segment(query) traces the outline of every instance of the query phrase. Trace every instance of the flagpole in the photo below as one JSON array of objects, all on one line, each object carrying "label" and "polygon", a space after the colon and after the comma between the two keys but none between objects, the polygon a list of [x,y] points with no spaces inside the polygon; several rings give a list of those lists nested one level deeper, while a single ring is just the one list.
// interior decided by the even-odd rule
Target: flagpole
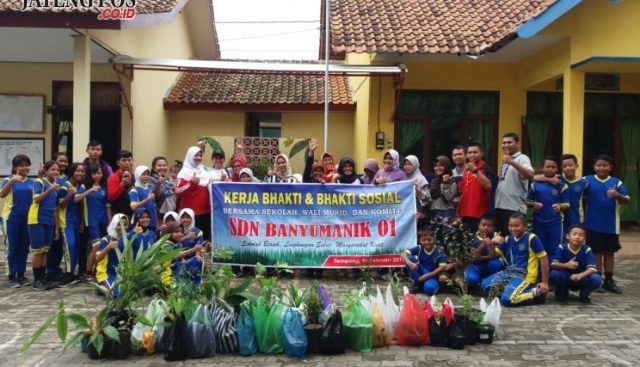
[{"label": "flagpole", "polygon": [[328,129],[329,107],[329,62],[330,56],[329,52],[330,26],[330,4],[331,0],[325,0],[325,65],[324,106],[324,152],[328,151]]}]

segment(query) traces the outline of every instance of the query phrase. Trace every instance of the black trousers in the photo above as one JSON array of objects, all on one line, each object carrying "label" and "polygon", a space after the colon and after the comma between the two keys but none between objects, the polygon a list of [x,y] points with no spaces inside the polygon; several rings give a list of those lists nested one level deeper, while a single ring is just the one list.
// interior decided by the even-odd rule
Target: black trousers
[{"label": "black trousers", "polygon": [[204,237],[205,241],[211,241],[211,214],[209,213],[203,213],[205,214],[200,214],[195,216],[195,226],[201,230],[202,230]]}]

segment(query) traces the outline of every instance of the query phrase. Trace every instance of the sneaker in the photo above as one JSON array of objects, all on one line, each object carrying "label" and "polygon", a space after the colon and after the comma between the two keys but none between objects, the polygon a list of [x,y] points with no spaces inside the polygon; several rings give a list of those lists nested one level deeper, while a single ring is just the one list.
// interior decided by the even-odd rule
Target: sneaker
[{"label": "sneaker", "polygon": [[71,283],[75,281],[75,276],[74,276],[71,274],[66,275],[66,273],[59,282],[58,281],[57,287],[64,288],[76,283]]},{"label": "sneaker", "polygon": [[89,272],[85,272],[83,275],[83,280],[87,282],[91,282],[95,281],[94,275],[93,274]]},{"label": "sneaker", "polygon": [[556,291],[555,294],[555,299],[559,302],[564,304],[568,302],[568,294],[566,294]]},{"label": "sneaker", "polygon": [[31,279],[28,278],[23,275],[18,275],[17,280],[21,285],[22,286],[28,286],[32,284]]},{"label": "sneaker", "polygon": [[585,304],[590,304],[591,302],[591,298],[587,296],[580,296],[579,298],[579,302]]},{"label": "sneaker", "polygon": [[40,291],[44,291],[50,289],[49,286],[49,284],[42,280],[38,280],[34,282],[32,286],[33,290]]},{"label": "sneaker", "polygon": [[621,294],[623,293],[621,289],[616,285],[616,281],[611,278],[609,279],[605,279],[604,284],[603,282],[603,287],[605,290],[615,294]]},{"label": "sneaker", "polygon": [[17,280],[18,279],[13,278],[9,279],[9,287],[12,288],[19,288],[23,285]]}]

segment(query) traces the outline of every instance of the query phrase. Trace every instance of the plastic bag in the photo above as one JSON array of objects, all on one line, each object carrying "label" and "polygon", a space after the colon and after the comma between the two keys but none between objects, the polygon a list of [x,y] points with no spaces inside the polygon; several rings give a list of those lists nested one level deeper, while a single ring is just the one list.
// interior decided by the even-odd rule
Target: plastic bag
[{"label": "plastic bag", "polygon": [[214,331],[212,327],[212,322],[205,307],[201,305],[199,305],[194,312],[187,325],[188,340],[187,341],[187,358],[197,359],[215,356],[216,350],[216,343]]},{"label": "plastic bag", "polygon": [[302,322],[301,318],[299,313],[289,307],[285,312],[282,324],[282,336],[284,353],[289,356],[303,359],[305,356],[307,348],[307,337]]},{"label": "plastic bag", "polygon": [[137,322],[131,331],[132,339],[141,343],[146,332],[153,331],[155,335],[155,342],[154,349],[158,352],[162,352],[162,336],[164,329],[162,322],[165,318],[168,311],[168,307],[165,301],[160,299],[155,299],[150,302],[144,317],[153,324],[156,325],[152,328]]},{"label": "plastic bag", "polygon": [[238,338],[239,353],[243,356],[250,356],[258,352],[258,347],[254,324],[246,309],[243,306],[240,313],[236,319],[236,327]]},{"label": "plastic bag", "polygon": [[322,307],[323,310],[327,308],[331,303],[330,297],[324,285],[321,284],[318,288],[318,293],[321,301]]},{"label": "plastic bag", "polygon": [[381,311],[377,303],[374,303],[372,316],[373,322],[373,348],[382,347],[390,345],[393,338],[391,331],[387,328],[384,322]]},{"label": "plastic bag", "polygon": [[350,349],[361,352],[368,352],[372,350],[373,334],[373,321],[371,316],[362,305],[360,302],[354,302],[349,306],[344,314],[343,321],[344,330],[346,335],[348,344]]},{"label": "plastic bag", "polygon": [[494,335],[497,335],[499,323],[500,323],[501,310],[502,308],[500,302],[498,298],[494,298],[488,306],[486,306],[485,314],[483,318],[483,323],[489,324],[494,326],[495,330]]},{"label": "plastic bag", "polygon": [[427,320],[430,320],[434,315],[434,311],[430,302],[425,302],[423,309],[425,313]]},{"label": "plastic bag", "polygon": [[169,318],[164,321],[171,323],[164,331],[163,338],[162,338],[164,354],[164,359],[167,361],[181,361],[186,359],[187,355],[187,323],[184,314],[178,314],[172,324]]},{"label": "plastic bag", "polygon": [[321,325],[325,325],[332,317],[335,313],[337,309],[337,307],[335,303],[331,303],[323,310],[319,317],[319,321]]},{"label": "plastic bag", "polygon": [[390,283],[387,287],[384,298],[384,304],[381,310],[382,314],[385,324],[390,332],[394,335],[397,323],[400,317],[400,310],[399,306],[395,303],[392,289]]},{"label": "plastic bag", "polygon": [[439,318],[435,316],[430,318],[428,323],[429,327],[429,345],[433,346],[442,347],[447,346],[448,335],[449,333],[449,328],[446,322],[443,317]]},{"label": "plastic bag", "polygon": [[270,310],[267,310],[264,303],[264,300],[259,299],[256,307],[254,310],[254,323],[256,331],[256,336],[258,343],[259,350],[261,353],[272,354],[279,354],[283,352],[282,335],[281,330],[283,311],[283,306],[279,304],[273,304]]},{"label": "plastic bag", "polygon": [[395,333],[398,345],[418,346],[429,344],[429,328],[427,314],[422,311],[419,303],[415,295],[411,294],[405,294],[403,305]]},{"label": "plastic bag", "polygon": [[448,303],[443,303],[441,307],[441,311],[445,321],[447,325],[450,325],[454,317],[453,308],[450,302]]},{"label": "plastic bag", "polygon": [[461,324],[454,320],[449,326],[447,344],[448,348],[460,350],[464,349],[465,344],[466,340],[466,335],[463,329]]},{"label": "plastic bag", "polygon": [[[320,353],[329,355],[344,354],[346,351],[347,345],[347,341],[342,322],[342,315],[340,311],[336,309],[331,314],[328,320],[323,325],[322,335],[320,341]],[[331,307],[326,308],[330,309]]]},{"label": "plastic bag", "polygon": [[225,304],[222,306],[213,306],[211,313],[211,317],[215,334],[215,348],[218,353],[234,353],[238,351],[238,339],[235,320],[235,314],[232,308]]}]

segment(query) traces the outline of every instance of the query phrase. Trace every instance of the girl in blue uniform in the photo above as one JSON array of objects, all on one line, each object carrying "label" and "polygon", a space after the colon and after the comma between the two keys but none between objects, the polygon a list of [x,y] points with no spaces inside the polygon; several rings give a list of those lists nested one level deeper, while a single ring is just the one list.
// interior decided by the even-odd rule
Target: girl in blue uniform
[{"label": "girl in blue uniform", "polygon": [[202,259],[199,254],[202,251],[204,239],[203,232],[199,228],[195,227],[195,215],[192,209],[186,208],[180,211],[179,215],[181,224],[184,230],[184,235],[181,241],[181,247],[185,249],[176,257],[178,258],[174,262],[174,276],[179,269],[176,262],[177,261],[184,266],[185,270],[189,277],[195,284],[199,284],[201,280],[202,264]]},{"label": "girl in blue uniform", "polygon": [[117,247],[122,251],[124,248],[122,226],[126,233],[128,225],[128,218],[123,214],[117,212],[113,217],[108,227],[106,236],[99,240],[95,257],[97,265],[96,280],[100,286],[104,287],[112,293],[114,297],[118,297],[118,289],[113,287],[116,280],[117,268],[119,262],[115,248]]},{"label": "girl in blue uniform", "polygon": [[[54,233],[54,239],[50,248],[47,254],[47,265],[46,269],[47,279],[51,282],[55,283],[59,286],[63,279],[61,278],[62,274],[60,267],[60,264],[64,255],[64,245],[61,233],[62,229],[58,227]],[[58,165],[60,173],[56,180],[56,182],[60,185],[61,189],[65,187],[68,179],[67,170],[69,165],[68,158],[65,153],[57,152],[53,154],[52,158]],[[59,200],[61,194],[66,195],[66,192],[62,194],[60,189],[58,192]],[[60,218],[60,213],[56,215]]]},{"label": "girl in blue uniform", "polygon": [[143,252],[156,241],[156,232],[150,229],[151,217],[147,209],[143,209],[140,214],[134,214],[134,227],[129,236],[134,239],[132,243],[134,259],[138,252],[141,247]]},{"label": "girl in blue uniform", "polygon": [[91,177],[92,187],[81,186],[81,187],[76,197],[76,201],[84,200],[84,216],[86,228],[88,232],[89,245],[92,251],[87,258],[85,278],[90,279],[93,277],[93,272],[95,256],[100,240],[106,233],[106,229],[108,222],[108,218],[106,184],[106,179],[103,173],[102,168],[98,165],[90,164],[88,173]]},{"label": "girl in blue uniform", "polygon": [[29,234],[31,249],[33,253],[32,262],[34,277],[33,290],[44,290],[51,289],[52,285],[45,278],[47,254],[53,240],[54,234],[54,226],[56,226],[55,212],[57,207],[57,192],[60,186],[56,181],[60,173],[58,164],[53,160],[45,162],[43,169],[44,177],[34,180],[33,187],[33,199],[30,207],[28,216]]},{"label": "girl in blue uniform", "polygon": [[149,168],[146,166],[137,166],[135,170],[135,185],[129,192],[130,206],[135,216],[139,216],[145,210],[150,214],[151,221],[149,225],[149,229],[155,232],[157,225],[155,194],[153,192],[154,187],[150,184],[151,176]]},{"label": "girl in blue uniform", "polygon": [[28,210],[32,202],[33,180],[27,177],[31,164],[29,157],[25,155],[16,155],[12,160],[12,176],[4,178],[0,184],[0,198],[5,199],[2,214],[6,245],[7,271],[9,287],[16,288],[29,284],[29,280],[24,276],[29,250],[29,235],[27,223]]}]

